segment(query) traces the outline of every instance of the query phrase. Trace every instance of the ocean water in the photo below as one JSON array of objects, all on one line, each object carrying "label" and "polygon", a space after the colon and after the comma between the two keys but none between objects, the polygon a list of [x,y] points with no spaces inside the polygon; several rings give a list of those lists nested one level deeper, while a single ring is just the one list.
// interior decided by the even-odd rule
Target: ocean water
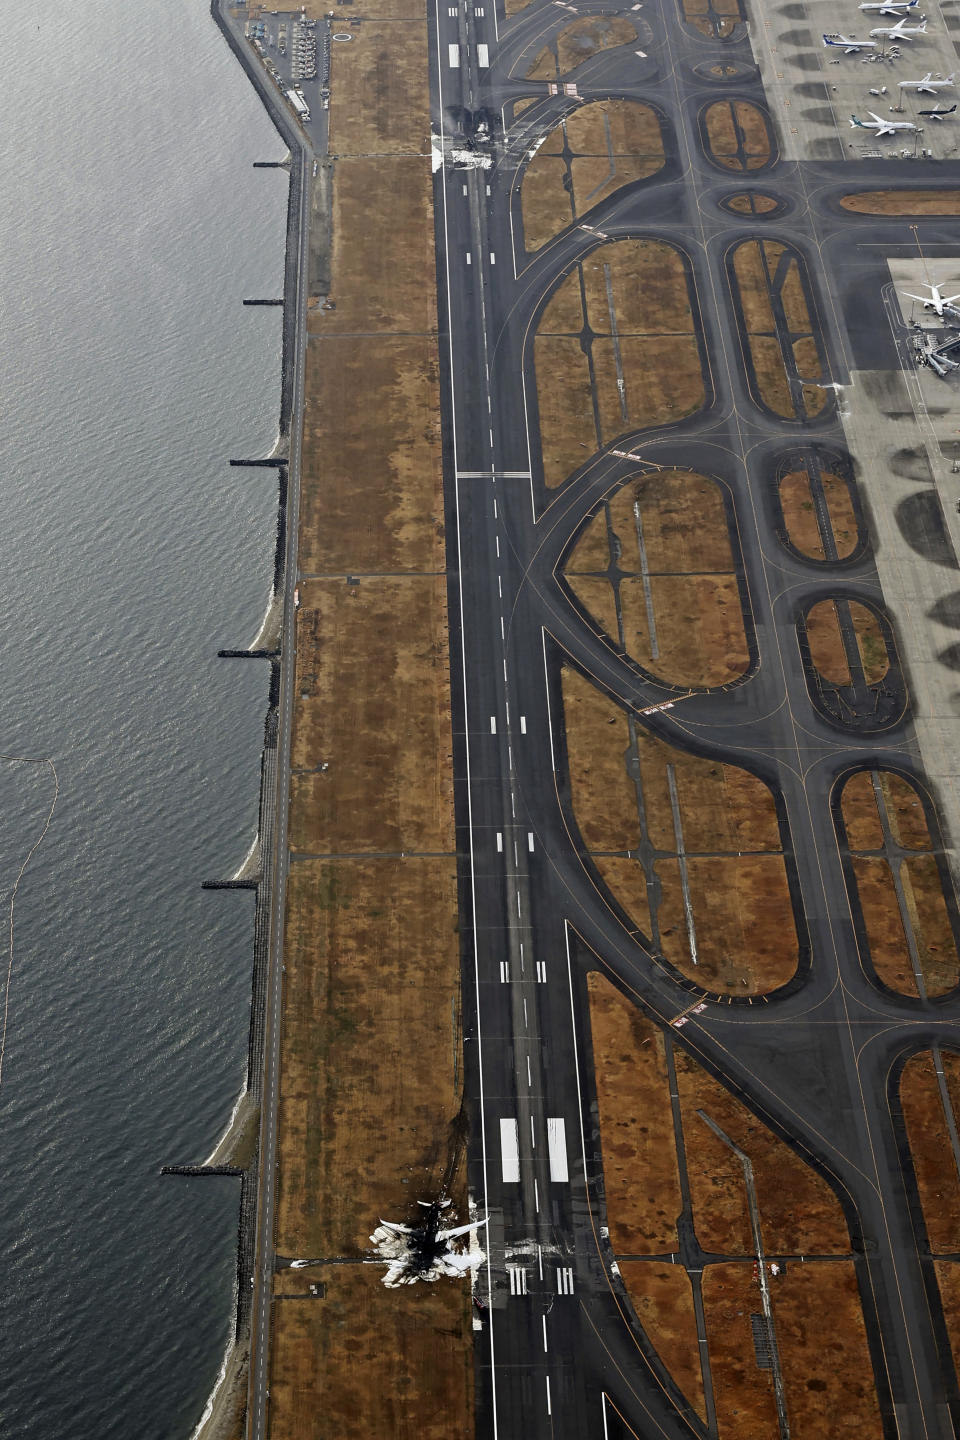
[{"label": "ocean water", "polygon": [[[275,475],[228,468],[229,456],[264,453],[274,444],[279,407],[280,311],[242,309],[242,297],[281,293],[287,179],[284,171],[253,171],[253,159],[281,159],[285,149],[208,14],[207,0],[89,0],[70,8],[3,3],[0,267],[0,754],[51,758],[60,788],[50,827],[18,886],[0,1103],[0,1437],[45,1440],[188,1436],[201,1412],[231,1328],[238,1190],[231,1182],[159,1179],[162,1162],[202,1162],[215,1144],[243,1082],[252,954],[252,900],[248,894],[200,892],[201,879],[234,872],[254,835],[268,674],[260,663],[217,661],[216,649],[252,641],[269,598],[276,513]],[[6,978],[9,893],[49,811],[54,785],[50,768],[0,759],[0,981]]]}]

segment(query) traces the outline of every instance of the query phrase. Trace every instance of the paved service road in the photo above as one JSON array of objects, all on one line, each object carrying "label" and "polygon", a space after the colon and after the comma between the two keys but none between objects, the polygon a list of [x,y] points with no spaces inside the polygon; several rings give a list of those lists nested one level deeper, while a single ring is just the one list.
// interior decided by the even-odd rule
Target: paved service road
[{"label": "paved service road", "polygon": [[[277,718],[276,763],[276,805],[271,846],[261,858],[265,874],[269,872],[269,940],[264,989],[264,1035],[259,1162],[258,1166],[247,1427],[251,1440],[264,1440],[267,1430],[270,1342],[270,1314],[274,1260],[274,1228],[283,972],[282,961],[288,853],[288,803],[290,779],[290,749],[295,673],[295,591],[297,580],[308,273],[310,195],[314,153],[291,118],[276,88],[262,77],[255,59],[244,62],[267,108],[291,149],[291,194],[294,207],[287,239],[295,250],[287,255],[285,317],[288,351],[289,445],[280,684]],[[222,8],[216,14],[221,24],[243,50],[242,31]],[[321,122],[325,138],[326,117]]]}]

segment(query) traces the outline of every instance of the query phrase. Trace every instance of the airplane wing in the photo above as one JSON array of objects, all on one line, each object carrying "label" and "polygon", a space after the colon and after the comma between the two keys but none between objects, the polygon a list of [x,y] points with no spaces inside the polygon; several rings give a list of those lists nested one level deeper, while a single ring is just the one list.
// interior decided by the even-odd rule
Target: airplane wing
[{"label": "airplane wing", "polygon": [[460,1226],[439,1231],[437,1237],[438,1241],[446,1241],[460,1236],[469,1232],[470,1230],[487,1224],[487,1217],[482,1220],[472,1221]]},{"label": "airplane wing", "polygon": [[876,122],[882,129],[889,128],[888,122],[886,122],[878,115],[875,112],[870,111],[866,112],[871,116],[872,120]]}]

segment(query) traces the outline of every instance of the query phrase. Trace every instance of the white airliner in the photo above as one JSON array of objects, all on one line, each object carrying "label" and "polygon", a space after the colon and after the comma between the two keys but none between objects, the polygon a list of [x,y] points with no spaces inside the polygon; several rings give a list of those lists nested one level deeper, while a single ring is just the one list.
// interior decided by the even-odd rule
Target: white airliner
[{"label": "white airliner", "polygon": [[917,113],[922,117],[932,119],[938,122],[956,113],[958,107],[956,103],[952,106],[943,110],[938,102],[934,108],[929,110],[921,110]]},{"label": "white airliner", "polygon": [[926,34],[926,20],[922,21],[919,25],[911,27],[907,25],[905,17],[891,27],[875,27],[869,32],[871,36],[885,36],[887,40],[895,43],[901,40],[911,40],[916,36]]},{"label": "white airliner", "polygon": [[939,318],[943,317],[945,307],[953,307],[956,301],[960,300],[960,293],[950,296],[942,296],[938,286],[928,284],[927,288],[931,291],[930,297],[926,298],[909,292],[901,292],[908,298],[921,301],[925,309],[929,308],[934,310]]},{"label": "white airliner", "polygon": [[878,49],[878,42],[874,40],[858,40],[853,37],[847,37],[841,34],[833,35],[824,34],[822,38],[825,46],[843,48],[846,54],[853,54],[858,52],[862,49]]},{"label": "white airliner", "polygon": [[865,0],[857,7],[863,12],[875,12],[880,15],[895,16],[901,19],[905,13],[918,8],[919,0]]},{"label": "white airliner", "polygon": [[899,82],[899,89],[913,90],[920,94],[926,93],[935,94],[939,89],[954,88],[954,72],[944,79],[934,80],[930,71],[919,81],[905,81]]},{"label": "white airliner", "polygon": [[874,112],[867,112],[872,118],[868,121],[863,121],[851,114],[851,125],[856,128],[864,128],[875,132],[878,138],[887,135],[892,135],[899,131],[916,131],[918,127],[911,121],[891,121],[883,119]]}]

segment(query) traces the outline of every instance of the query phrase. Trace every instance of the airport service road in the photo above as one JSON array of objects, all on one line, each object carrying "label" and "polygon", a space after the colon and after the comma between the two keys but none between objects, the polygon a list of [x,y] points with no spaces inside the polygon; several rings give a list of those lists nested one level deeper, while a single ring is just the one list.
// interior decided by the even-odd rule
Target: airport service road
[{"label": "airport service road", "polygon": [[290,781],[290,749],[295,672],[295,614],[294,595],[297,579],[302,430],[306,336],[306,307],[308,266],[311,150],[301,142],[279,99],[268,86],[263,98],[274,118],[281,117],[281,134],[297,136],[292,149],[291,183],[298,182],[299,208],[296,231],[297,253],[293,267],[288,263],[286,305],[292,307],[297,322],[292,326],[290,439],[281,649],[282,657],[278,711],[276,807],[272,853],[263,859],[271,869],[270,900],[270,938],[265,990],[264,1052],[251,1331],[247,1432],[253,1440],[262,1440],[268,1431],[266,1421],[270,1347],[270,1311],[274,1262],[274,1227],[283,977],[282,960],[288,853],[288,809]]},{"label": "airport service road", "polygon": [[[602,239],[639,234],[667,238],[685,250],[694,268],[709,361],[710,402],[691,422],[618,443],[648,460],[724,478],[733,494],[760,662],[746,684],[693,698],[649,721],[664,738],[701,753],[748,764],[782,793],[811,961],[794,992],[758,1007],[712,1003],[682,1031],[682,1040],[706,1065],[732,1082],[795,1143],[810,1147],[854,1199],[869,1246],[862,1261],[875,1302],[865,1318],[889,1380],[888,1422],[910,1436],[949,1437],[953,1431],[887,1097],[887,1078],[904,1050],[957,1032],[956,1011],[902,1002],[871,987],[859,966],[829,805],[831,787],[842,769],[861,762],[918,766],[915,739],[899,713],[881,733],[842,732],[814,710],[797,660],[796,613],[824,584],[777,542],[770,498],[773,459],[801,436],[758,410],[747,389],[725,267],[728,246],[756,230],[716,204],[738,188],[701,154],[697,114],[723,91],[703,70],[721,51],[685,34],[667,1],[643,5],[644,57],[625,50],[594,58],[572,73],[584,100],[613,94],[651,101],[668,119],[667,165],[657,178],[613,198],[530,260],[520,247],[514,182],[527,152],[578,101],[546,95],[505,137],[500,130],[505,100],[540,88],[510,78],[511,65],[571,18],[567,7],[543,4],[500,23],[493,9],[437,3],[431,15],[433,123],[444,161],[437,174],[436,206],[445,416],[457,759],[459,852],[467,856],[465,926],[473,981],[465,1016],[468,1092],[472,1102],[471,1193],[490,1220],[489,1258],[480,1291],[488,1303],[477,1351],[482,1380],[478,1434],[606,1437],[613,1433],[609,1400],[643,1436],[690,1433],[685,1421],[642,1356],[608,1268],[592,1078],[585,1064],[585,944],[666,1023],[688,1008],[692,997],[614,918],[578,857],[569,829],[559,708],[559,662],[565,653],[611,695],[637,710],[673,697],[603,643],[557,583],[555,569],[578,526],[613,483],[637,472],[637,463],[606,451],[558,492],[546,495],[538,478],[530,336],[538,307],[555,280]],[[860,349],[894,358],[883,308],[857,305],[872,251],[904,240],[889,221],[851,225],[836,204],[851,184],[839,165],[780,165],[761,177],[787,208],[781,225],[807,258],[831,374],[843,381]],[[740,68],[735,93],[761,98],[747,48],[736,42],[721,53]],[[844,575],[865,598],[881,599],[869,556]],[[496,129],[493,145],[475,144],[476,164],[462,159],[481,111]],[[844,448],[834,410],[803,433]],[[858,166],[857,184],[892,183],[888,162]],[[919,165],[897,180],[919,185],[929,168]]]}]

